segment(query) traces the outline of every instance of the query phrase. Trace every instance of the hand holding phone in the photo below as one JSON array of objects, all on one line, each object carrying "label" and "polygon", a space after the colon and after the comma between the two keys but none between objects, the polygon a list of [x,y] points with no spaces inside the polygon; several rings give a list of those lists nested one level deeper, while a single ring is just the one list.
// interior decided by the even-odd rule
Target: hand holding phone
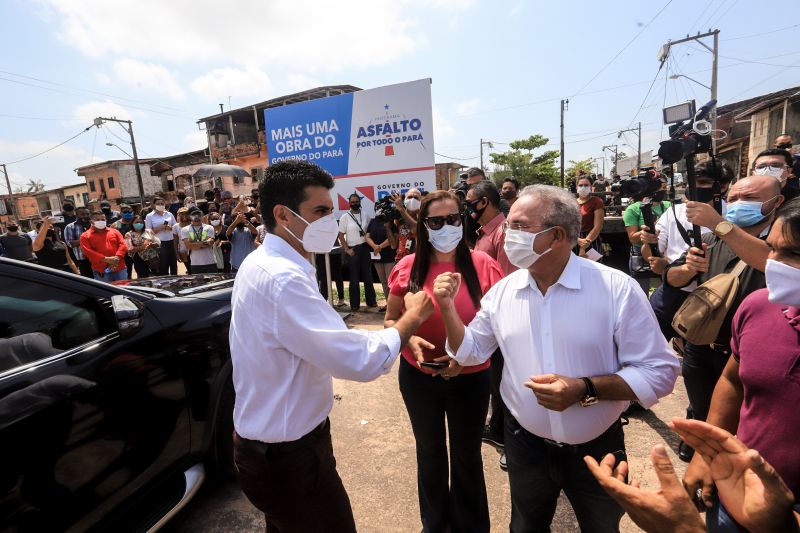
[{"label": "hand holding phone", "polygon": [[443,361],[444,362],[426,361],[422,361],[418,363],[422,367],[438,370],[445,368],[449,366],[449,362]]}]

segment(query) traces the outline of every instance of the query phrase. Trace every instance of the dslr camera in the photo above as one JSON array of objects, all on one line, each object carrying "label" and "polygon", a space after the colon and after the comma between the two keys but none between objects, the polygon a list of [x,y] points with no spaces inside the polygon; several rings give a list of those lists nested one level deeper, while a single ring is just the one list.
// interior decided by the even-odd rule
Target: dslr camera
[{"label": "dslr camera", "polygon": [[468,185],[467,181],[468,173],[463,173],[459,175],[459,179],[451,187],[450,191],[454,193],[459,197],[462,202],[466,200],[466,194],[470,186]]},{"label": "dslr camera", "polygon": [[386,196],[375,203],[375,212],[377,217],[381,217],[388,221],[401,219],[401,215],[390,196]]},{"label": "dslr camera", "polygon": [[651,197],[661,189],[662,183],[656,170],[652,168],[641,171],[637,177],[621,182],[619,189],[621,197],[626,198],[632,198]]}]

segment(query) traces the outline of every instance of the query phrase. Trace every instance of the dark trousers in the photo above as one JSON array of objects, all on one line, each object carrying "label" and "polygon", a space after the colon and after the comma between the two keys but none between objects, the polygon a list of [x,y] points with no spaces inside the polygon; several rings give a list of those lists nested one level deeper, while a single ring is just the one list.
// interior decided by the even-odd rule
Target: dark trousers
[{"label": "dark trousers", "polygon": [[[128,280],[132,279],[133,270],[134,262],[133,258],[129,255],[125,253],[124,260],[128,273]],[[137,274],[138,276],[138,272],[137,270]]]},{"label": "dark trousers", "polygon": [[160,249],[159,266],[159,275],[165,275],[169,274],[174,275],[178,275],[177,264],[177,258],[174,247],[172,240],[168,241],[161,241]]},{"label": "dark trousers", "polygon": [[267,533],[348,533],[356,530],[349,498],[336,469],[330,432],[330,423],[326,420],[323,424],[299,440],[286,443],[270,444],[244,439],[234,433],[234,460],[238,480],[243,491],[253,505],[265,514]]},{"label": "dark trousers", "polygon": [[728,360],[729,355],[713,349],[708,346],[698,346],[686,342],[682,364],[682,373],[693,418],[698,420],[705,421],[707,417],[713,392],[717,382]]},{"label": "dark trousers", "polygon": [[216,263],[205,265],[191,265],[191,274],[212,273],[217,273],[218,269]]},{"label": "dark trousers", "polygon": [[[342,265],[341,254],[330,254],[330,259],[331,279],[336,285],[339,299],[343,299],[344,291],[344,286],[342,272]],[[316,272],[318,282],[322,296],[326,301],[328,298],[328,288],[325,264],[325,254],[316,254],[315,260]]]},{"label": "dark trousers", "polygon": [[89,278],[94,280],[94,274],[91,265],[90,261],[87,259],[83,259],[81,260],[76,260],[75,262],[79,269],[81,276]]},{"label": "dark trousers", "polygon": [[152,273],[147,263],[136,253],[132,259],[133,267],[135,268],[137,277],[138,279],[145,278],[149,277]]},{"label": "dark trousers", "polygon": [[662,283],[652,294],[650,298],[650,304],[655,314],[664,337],[669,341],[677,335],[672,327],[672,321],[675,314],[686,299],[689,293]]},{"label": "dark trousers", "polygon": [[510,531],[514,533],[528,533],[549,532],[560,492],[564,491],[573,508],[582,533],[618,532],[623,510],[599,485],[584,463],[583,457],[588,454],[599,461],[608,453],[614,453],[618,460],[626,460],[623,429],[618,421],[602,435],[587,443],[575,446],[566,445],[560,446],[530,433],[520,426],[510,413],[505,413],[505,450],[507,459],[512,508]]},{"label": "dark trousers", "polygon": [[498,348],[491,356],[491,364],[490,368],[491,382],[491,413],[489,421],[489,426],[492,432],[502,439],[504,435],[504,413],[506,409],[503,402],[500,392],[500,387],[504,365],[504,359],[501,352]]},{"label": "dark trousers", "polygon": [[[481,435],[487,412],[490,378],[488,370],[455,377],[449,380],[425,374],[401,358],[399,373],[400,390],[409,415],[416,443],[419,503],[423,529],[426,533],[451,532],[488,532],[490,525],[481,451]],[[449,435],[449,462],[447,437]]]},{"label": "dark trousers", "polygon": [[374,289],[372,275],[372,264],[370,254],[370,250],[366,244],[361,244],[351,248],[355,254],[352,256],[347,255],[347,261],[349,277],[349,293],[351,310],[356,311],[360,306],[360,286],[359,281],[363,281],[365,288],[365,297],[367,306],[377,306],[376,294]]}]

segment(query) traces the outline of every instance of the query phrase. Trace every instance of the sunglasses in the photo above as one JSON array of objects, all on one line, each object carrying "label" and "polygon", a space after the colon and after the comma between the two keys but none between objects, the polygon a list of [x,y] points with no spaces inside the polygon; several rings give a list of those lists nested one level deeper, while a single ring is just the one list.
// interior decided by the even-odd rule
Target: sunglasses
[{"label": "sunglasses", "polygon": [[429,216],[424,219],[427,228],[431,230],[440,230],[445,224],[458,227],[462,225],[462,219],[460,214],[456,213],[445,216]]}]

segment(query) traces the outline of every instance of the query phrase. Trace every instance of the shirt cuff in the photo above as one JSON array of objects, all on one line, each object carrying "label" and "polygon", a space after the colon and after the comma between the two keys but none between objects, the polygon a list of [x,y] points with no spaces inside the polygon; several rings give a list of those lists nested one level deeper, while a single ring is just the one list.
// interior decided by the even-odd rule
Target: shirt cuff
[{"label": "shirt cuff", "polygon": [[632,366],[626,366],[615,374],[620,377],[628,384],[636,396],[639,404],[648,409],[658,402],[658,398],[650,385],[642,375],[639,370]]},{"label": "shirt cuff", "polygon": [[469,327],[464,327],[464,336],[461,344],[457,352],[453,352],[448,339],[445,346],[446,354],[463,366],[465,365],[464,361],[471,353],[473,351],[474,339]]},{"label": "shirt cuff", "polygon": [[376,334],[382,341],[389,351],[387,359],[383,362],[383,370],[388,371],[392,366],[395,359],[399,354],[402,347],[400,335],[396,328],[392,327],[393,328],[388,328],[375,332]]}]

